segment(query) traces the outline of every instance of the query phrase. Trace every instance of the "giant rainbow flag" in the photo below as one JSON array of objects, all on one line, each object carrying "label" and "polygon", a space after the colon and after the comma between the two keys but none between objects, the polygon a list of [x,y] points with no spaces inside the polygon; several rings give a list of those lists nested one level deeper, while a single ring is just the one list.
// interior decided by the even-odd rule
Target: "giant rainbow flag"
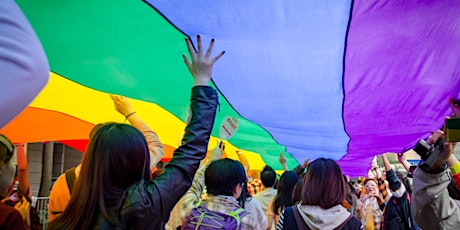
[{"label": "giant rainbow flag", "polygon": [[277,169],[281,169],[278,158],[280,152],[286,152],[290,169],[307,158],[327,157],[337,160],[345,173],[351,176],[366,175],[373,156],[386,152],[401,152],[411,147],[420,139],[442,126],[445,116],[451,113],[448,103],[449,97],[460,98],[460,4],[454,0],[359,1],[343,0],[295,0],[289,1],[269,0],[234,1],[224,0],[155,0],[137,1],[115,0],[110,1],[96,0],[69,1],[61,0],[17,0],[43,44],[50,63],[51,78],[44,90],[13,120],[1,130],[16,142],[62,141],[71,144],[87,141],[89,130],[97,123],[109,121],[123,122],[124,118],[115,112],[109,94],[119,94],[132,98],[137,112],[159,135],[169,154],[178,146],[187,115],[192,78],[184,64],[181,55],[187,53],[184,38],[189,36],[194,42],[197,34],[201,35],[206,45],[212,37],[216,39],[215,52],[225,50],[226,54],[215,64],[212,86],[220,92],[220,104],[210,148],[216,146],[220,123],[225,116],[238,117],[240,125],[235,135],[228,141],[226,151],[227,157],[236,158],[235,150],[242,150],[249,161],[252,169],[261,169],[266,163]]}]

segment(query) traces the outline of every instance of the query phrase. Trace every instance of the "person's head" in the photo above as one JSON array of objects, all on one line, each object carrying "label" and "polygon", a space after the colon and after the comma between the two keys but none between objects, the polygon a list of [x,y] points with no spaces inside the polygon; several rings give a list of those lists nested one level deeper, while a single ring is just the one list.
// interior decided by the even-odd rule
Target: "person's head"
[{"label": "person's head", "polygon": [[55,222],[52,226],[56,229],[66,228],[79,229],[85,229],[94,225],[99,212],[107,219],[115,223],[113,213],[107,210],[107,203],[116,202],[127,188],[134,183],[143,179],[148,181],[150,177],[149,161],[150,162],[148,146],[144,136],[139,130],[130,125],[117,123],[106,123],[99,127],[92,136],[88,145],[86,152],[83,156],[80,173],[67,208],[62,214],[51,223]]},{"label": "person's head", "polygon": [[8,188],[10,187],[13,182],[14,177],[16,172],[16,164],[14,160],[13,161],[14,153],[14,147],[10,140],[5,136],[1,134],[0,135],[0,195],[7,195]]},{"label": "person's head", "polygon": [[99,127],[89,142],[87,151],[83,157],[81,173],[79,178],[86,176],[92,177],[91,181],[98,180],[102,181],[105,192],[108,188],[119,189],[124,189],[141,179],[149,180],[150,176],[149,163],[150,163],[149,152],[145,138],[139,130],[130,125],[115,123],[107,123]]},{"label": "person's head", "polygon": [[399,171],[396,171],[396,174],[398,178],[405,187],[406,191],[410,194],[412,194],[412,187],[408,177],[407,176],[407,175]]},{"label": "person's head", "polygon": [[279,181],[278,184],[278,189],[277,194],[274,198],[273,212],[274,211],[278,216],[281,212],[279,211],[285,207],[291,206],[292,204],[292,196],[294,187],[296,184],[298,180],[298,178],[297,174],[292,171],[285,171],[281,176]]},{"label": "person's head", "polygon": [[273,168],[267,165],[266,165],[260,174],[260,178],[262,183],[266,188],[273,187],[274,184],[276,180],[276,173],[273,169]]},{"label": "person's head", "polygon": [[378,184],[377,180],[373,178],[367,178],[364,182],[364,186],[366,194],[377,193],[379,193]]},{"label": "person's head", "polygon": [[207,168],[205,172],[205,183],[207,190],[208,194],[215,195],[220,195],[233,196],[236,198],[240,197],[242,191],[244,186],[246,186],[246,175],[245,170],[242,164],[238,161],[228,158],[224,158],[219,160],[212,162]]},{"label": "person's head", "polygon": [[319,158],[310,163],[304,179],[304,183],[302,193],[302,205],[313,205],[318,206],[324,209],[328,209],[335,206],[343,203],[346,197],[347,189],[347,185],[343,177],[342,171],[336,162],[331,159]]},{"label": "person's head", "polygon": [[362,185],[360,180],[356,182],[353,182],[353,185],[355,189],[355,191],[361,191],[362,189]]}]

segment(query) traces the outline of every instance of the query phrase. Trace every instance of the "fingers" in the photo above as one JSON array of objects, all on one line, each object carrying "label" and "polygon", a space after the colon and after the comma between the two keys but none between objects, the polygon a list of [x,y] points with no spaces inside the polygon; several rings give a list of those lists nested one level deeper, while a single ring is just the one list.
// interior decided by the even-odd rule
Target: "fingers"
[{"label": "fingers", "polygon": [[205,57],[209,58],[212,52],[212,51],[214,44],[215,39],[213,38],[212,38],[206,53],[205,56]]},{"label": "fingers", "polygon": [[191,63],[187,56],[183,54],[183,56],[182,54],[185,63],[189,71],[192,72],[191,67]]},{"label": "fingers", "polygon": [[[191,43],[190,39],[186,38],[185,37],[186,44],[190,55],[192,59],[192,60],[196,59],[196,55],[197,55]],[[186,57],[185,54],[184,56],[183,54],[185,60]]]},{"label": "fingers", "polygon": [[212,63],[215,63],[219,58],[220,60],[220,56],[221,58],[225,53],[225,51],[222,51],[222,52],[217,55],[217,56],[212,59]]},{"label": "fingers", "polygon": [[431,135],[428,137],[427,141],[428,145],[429,143],[430,145],[435,143],[444,133],[443,131],[439,130],[436,131]]},{"label": "fingers", "polygon": [[448,154],[451,155],[456,146],[456,142],[445,142],[443,148],[446,153],[450,153]]},{"label": "fingers", "polygon": [[117,100],[117,99],[116,95],[110,95],[110,97],[115,103]]},{"label": "fingers", "polygon": [[[203,55],[203,51],[202,40],[200,35],[197,35],[197,44],[198,52],[195,51],[191,42],[189,38],[185,38],[188,50],[191,56],[192,60],[194,60],[198,57]],[[208,59],[210,58],[214,46],[215,40],[216,39],[212,38],[210,43],[204,56]],[[225,51],[223,51],[211,59],[211,63],[215,63],[221,57],[225,54]],[[186,65],[189,66],[191,62],[189,60],[185,55],[183,55]]]},{"label": "fingers", "polygon": [[201,36],[199,35],[197,35],[198,52],[198,56],[202,56],[203,52],[202,47]]},{"label": "fingers", "polygon": [[128,98],[124,96],[116,95],[110,95],[111,99],[115,102],[119,102],[123,101],[128,100]]}]

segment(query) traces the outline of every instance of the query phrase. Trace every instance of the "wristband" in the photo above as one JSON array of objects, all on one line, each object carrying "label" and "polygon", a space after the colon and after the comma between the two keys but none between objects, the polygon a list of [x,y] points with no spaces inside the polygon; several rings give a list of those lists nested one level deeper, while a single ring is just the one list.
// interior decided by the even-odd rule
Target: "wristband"
[{"label": "wristband", "polygon": [[460,173],[460,162],[457,162],[457,163],[450,167],[450,169],[453,175],[455,175],[459,173]]},{"label": "wristband", "polygon": [[129,113],[129,114],[125,116],[126,120],[131,116],[137,112],[133,112]]}]

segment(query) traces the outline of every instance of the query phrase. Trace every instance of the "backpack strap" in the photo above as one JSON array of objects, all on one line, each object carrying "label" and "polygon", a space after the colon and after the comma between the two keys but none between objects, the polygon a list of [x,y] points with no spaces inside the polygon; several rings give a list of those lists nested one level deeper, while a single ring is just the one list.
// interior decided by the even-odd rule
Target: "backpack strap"
[{"label": "backpack strap", "polygon": [[351,213],[346,220],[344,222],[334,229],[335,230],[339,230],[343,229],[348,222],[353,218],[353,216]]},{"label": "backpack strap", "polygon": [[299,211],[296,205],[292,206],[287,208],[291,208],[298,228],[299,229],[311,230],[307,224],[305,222],[301,216]]},{"label": "backpack strap", "polygon": [[[228,215],[234,218],[237,222],[238,229],[242,228],[241,227],[241,219],[248,214],[249,214],[249,212],[243,208],[239,208],[232,211],[225,215]],[[207,201],[205,200],[200,199],[195,205],[195,208],[197,208],[201,206],[205,208],[206,208],[207,204]]]},{"label": "backpack strap", "polygon": [[72,193],[76,178],[76,174],[75,171],[76,167],[73,167],[65,171],[66,180],[70,194],[72,194]]},{"label": "backpack strap", "polygon": [[239,208],[235,210],[230,212],[229,214],[228,212],[228,215],[234,217],[236,219],[238,228],[239,230],[241,227],[241,220],[245,215],[249,214],[248,211],[242,208]]}]

